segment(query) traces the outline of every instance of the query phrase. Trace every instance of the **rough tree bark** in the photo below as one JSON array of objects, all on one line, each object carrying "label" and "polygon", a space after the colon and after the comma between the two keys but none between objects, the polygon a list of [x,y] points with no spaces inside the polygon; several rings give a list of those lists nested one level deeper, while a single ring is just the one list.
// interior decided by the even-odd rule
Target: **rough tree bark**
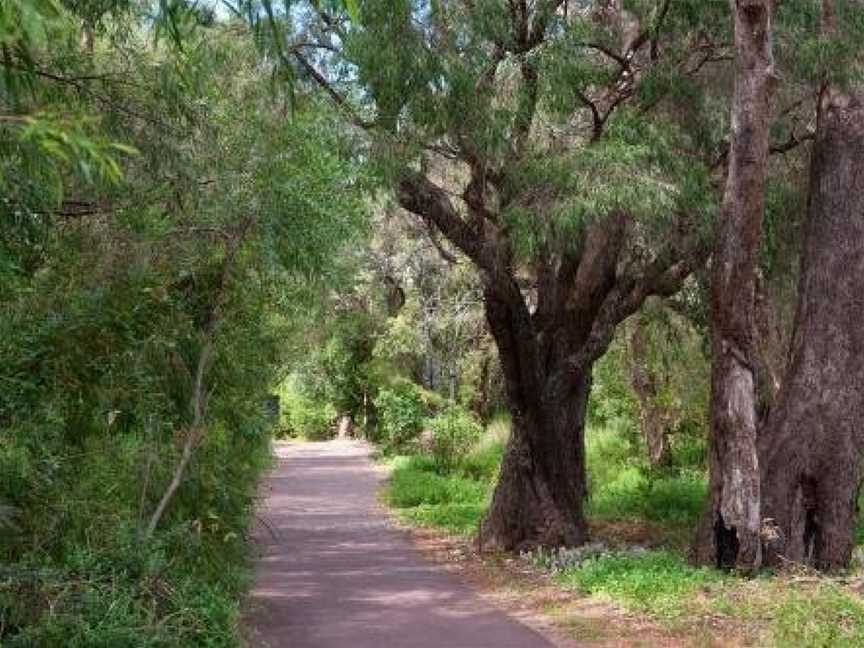
[{"label": "rough tree bark", "polygon": [[712,265],[712,382],[711,407],[710,500],[696,540],[695,555],[700,562],[751,571],[761,563],[761,542],[760,482],[756,444],[756,397],[754,373],[754,307],[756,268],[761,236],[766,168],[769,149],[770,102],[774,80],[772,41],[773,0],[730,0],[734,16],[736,59],[736,75],[732,111],[732,134],[727,182]]},{"label": "rough tree bark", "polygon": [[[791,561],[830,570],[847,566],[851,558],[859,489],[864,478],[864,339],[864,127],[864,92],[859,88],[847,93],[826,84],[822,89],[811,166],[809,207],[801,264],[798,301],[789,366],[766,429],[760,440],[760,460],[763,472],[764,514],[772,520],[777,537],[766,553],[766,560],[773,564]],[[833,11],[826,1],[826,27],[830,30]]]},{"label": "rough tree bark", "polygon": [[[488,283],[485,291],[487,321],[497,344],[513,426],[504,461],[489,513],[481,528],[482,544],[508,550],[528,549],[534,546],[573,546],[585,542],[589,535],[582,507],[586,492],[584,445],[584,426],[591,379],[590,362],[573,371],[563,365],[586,341],[586,334],[575,321],[567,328],[564,301],[548,307],[556,311],[557,322],[544,323],[529,315],[521,300],[508,299]],[[614,280],[614,263],[607,271],[603,281]],[[551,291],[564,286],[547,286]]]}]

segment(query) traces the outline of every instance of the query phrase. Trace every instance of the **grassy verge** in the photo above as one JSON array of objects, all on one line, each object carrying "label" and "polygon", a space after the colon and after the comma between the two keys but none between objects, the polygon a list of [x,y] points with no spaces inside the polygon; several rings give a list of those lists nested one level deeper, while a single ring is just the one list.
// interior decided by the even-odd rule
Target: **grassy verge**
[{"label": "grassy verge", "polygon": [[[707,492],[704,473],[691,465],[658,472],[647,470],[623,430],[613,427],[590,429],[586,437],[591,494],[588,509],[594,535],[601,544],[592,551],[526,557],[535,567],[548,571],[562,591],[606,601],[672,632],[686,645],[740,645],[815,648],[864,646],[864,602],[850,579],[836,580],[813,576],[763,576],[752,580],[688,564],[684,554]],[[384,497],[400,518],[410,524],[440,529],[454,535],[474,535],[490,501],[507,436],[506,421],[497,421],[452,471],[442,474],[433,460],[420,454],[392,459],[392,478]],[[580,627],[579,620],[562,615],[556,620],[564,627]],[[591,642],[591,637],[578,632],[580,641]]]},{"label": "grassy verge", "polygon": [[688,564],[680,554],[660,550],[634,554],[613,554],[589,559],[577,566],[565,569],[555,578],[563,587],[611,601],[689,636],[698,633],[706,644],[713,634],[714,642],[726,640],[731,644],[812,648],[864,646],[864,603],[859,594],[837,581],[814,577],[805,578],[765,576],[749,580]]}]

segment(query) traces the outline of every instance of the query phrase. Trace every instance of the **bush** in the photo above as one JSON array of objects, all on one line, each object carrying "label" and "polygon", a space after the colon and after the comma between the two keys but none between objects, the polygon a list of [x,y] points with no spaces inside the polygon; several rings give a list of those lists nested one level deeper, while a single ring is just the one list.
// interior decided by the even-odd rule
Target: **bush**
[{"label": "bush", "polygon": [[42,474],[31,481],[30,491],[19,497],[0,479],[0,500],[14,500],[20,510],[13,520],[21,530],[0,538],[0,628],[0,644],[14,648],[49,646],[236,646],[236,630],[240,619],[239,600],[249,583],[247,533],[255,501],[257,479],[270,464],[268,438],[214,426],[191,466],[184,485],[150,543],[141,543],[139,515],[143,495],[145,512],[152,509],[178,457],[173,441],[117,436],[88,438],[76,457],[61,454],[51,443],[36,443],[28,436],[8,435],[0,461],[0,475],[12,475],[17,462],[19,479],[31,477],[28,465],[39,466]]},{"label": "bush", "polygon": [[589,476],[589,516],[600,519],[643,519],[682,526],[695,524],[701,512],[707,492],[707,482],[704,472],[698,469],[679,468],[661,471],[651,470],[646,464],[644,455],[629,437],[625,425],[589,428],[586,438],[587,464]]},{"label": "bush", "polygon": [[374,404],[378,414],[378,423],[381,440],[393,447],[400,447],[417,438],[421,432],[429,411],[423,395],[422,389],[408,381],[399,383],[388,389],[382,389],[374,400]]},{"label": "bush", "polygon": [[439,472],[448,473],[455,469],[462,459],[480,438],[483,432],[481,424],[472,413],[458,406],[452,406],[428,422],[432,432],[432,454]]},{"label": "bush", "polygon": [[337,416],[335,408],[329,403],[312,398],[299,390],[290,382],[280,390],[280,405],[281,409],[279,431],[280,436],[299,437],[309,440],[325,440],[333,436],[334,430],[333,424]]}]

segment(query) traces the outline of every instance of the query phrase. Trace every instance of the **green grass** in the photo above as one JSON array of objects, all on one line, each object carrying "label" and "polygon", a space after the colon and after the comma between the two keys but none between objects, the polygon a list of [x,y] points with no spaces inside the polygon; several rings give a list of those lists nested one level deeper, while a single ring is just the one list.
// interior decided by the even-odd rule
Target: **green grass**
[{"label": "green grass", "polygon": [[[619,427],[591,428],[587,435],[587,455],[590,486],[589,517],[596,520],[648,520],[677,529],[694,525],[700,513],[707,487],[704,474],[697,470],[681,470],[668,474],[653,475],[634,454],[634,449]],[[397,457],[392,460],[393,476],[387,492],[387,502],[405,519],[416,524],[439,527],[458,534],[474,532],[488,505],[504,454],[510,424],[507,418],[501,417],[491,422],[484,434],[450,474],[439,475],[433,459],[417,455]]]},{"label": "green grass", "polygon": [[663,619],[677,619],[688,613],[694,596],[709,585],[721,582],[727,577],[715,570],[691,567],[680,555],[665,551],[651,551],[638,554],[611,554],[589,559],[577,567],[566,570],[558,576],[558,581],[567,587],[575,587],[587,594],[601,594],[618,601],[626,603],[629,608]]},{"label": "green grass", "polygon": [[652,478],[636,466],[623,467],[608,483],[595,484],[590,496],[588,511],[590,517],[597,519],[641,519],[677,525],[694,526],[701,512],[707,492],[707,484],[704,475],[694,471],[683,471],[679,474]]},{"label": "green grass", "polygon": [[828,579],[800,583],[788,578],[768,576],[748,580],[711,569],[691,566],[680,554],[667,551],[650,551],[638,554],[624,553],[598,556],[560,573],[557,578],[563,587],[608,599],[668,627],[689,633],[705,631],[705,619],[724,619],[727,627],[722,632],[734,631],[754,645],[782,648],[848,648],[864,646],[864,602],[858,594]]},{"label": "green grass", "polygon": [[[656,471],[648,469],[642,456],[623,426],[612,425],[604,428],[594,427],[587,431],[587,457],[590,485],[589,518],[595,521],[633,523],[651,522],[649,528],[663,548],[639,552],[602,553],[556,575],[562,587],[605,598],[676,631],[710,641],[718,630],[707,619],[723,619],[722,641],[730,631],[754,645],[788,648],[824,648],[864,646],[864,602],[858,594],[831,580],[801,583],[780,577],[765,576],[750,580],[689,564],[680,550],[688,541],[699,516],[706,493],[705,473],[694,466]],[[494,422],[451,474],[438,474],[434,460],[419,455],[392,459],[393,476],[385,498],[401,518],[411,524],[438,528],[464,535],[475,534],[491,498],[509,432],[509,421],[502,419]],[[687,450],[696,464],[702,450],[696,446]]]},{"label": "green grass", "polygon": [[466,478],[459,475],[441,475],[435,472],[435,462],[429,458],[413,456],[395,458],[392,464],[392,478],[385,495],[387,501],[397,512],[402,519],[421,526],[432,526],[460,534],[470,534],[476,531],[478,525],[488,506],[491,489],[490,484]]},{"label": "green grass", "polygon": [[[779,577],[765,576],[750,580],[689,564],[678,547],[685,546],[698,519],[706,492],[705,473],[693,467],[654,472],[645,466],[644,460],[622,426],[588,429],[587,455],[591,494],[587,513],[592,520],[631,523],[651,522],[651,534],[661,534],[661,549],[638,552],[602,553],[556,575],[562,587],[604,598],[688,636],[700,636],[708,643],[718,630],[707,619],[723,619],[722,641],[730,631],[754,645],[788,648],[823,648],[864,646],[864,603],[859,595],[830,580],[802,583]],[[404,456],[392,459],[392,478],[385,496],[400,518],[413,525],[439,528],[455,534],[474,535],[489,504],[509,432],[509,421],[502,419],[494,422],[452,473],[440,474],[432,457]],[[689,454],[699,457],[698,447]]]},{"label": "green grass", "polygon": [[825,583],[808,592],[793,592],[784,597],[775,612],[772,633],[773,644],[779,647],[824,648],[848,648],[864,646],[864,604],[860,598],[833,584]]},{"label": "green grass", "polygon": [[497,479],[510,431],[510,418],[505,416],[499,416],[491,421],[483,435],[466,456],[462,460],[458,468],[459,472],[468,478],[493,485]]},{"label": "green grass", "polygon": [[637,453],[620,428],[613,426],[604,428],[590,428],[586,436],[586,448],[590,495],[588,510],[589,517],[601,520],[648,520],[674,526],[695,526],[702,509],[707,492],[707,480],[703,470],[696,468],[682,468],[664,473],[653,471],[646,466],[643,456]]}]

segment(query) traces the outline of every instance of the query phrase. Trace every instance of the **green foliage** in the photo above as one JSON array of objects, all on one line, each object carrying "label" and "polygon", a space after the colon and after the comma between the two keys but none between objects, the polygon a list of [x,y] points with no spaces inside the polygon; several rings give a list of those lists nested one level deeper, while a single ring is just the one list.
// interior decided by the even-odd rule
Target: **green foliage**
[{"label": "green foliage", "polygon": [[[74,27],[65,39],[43,14],[48,2],[2,3],[0,33],[4,43],[0,167],[5,199],[0,204],[0,536],[0,644],[14,646],[229,646],[238,644],[239,602],[248,584],[248,537],[257,482],[269,464],[270,422],[263,404],[284,374],[290,351],[286,342],[308,310],[309,295],[326,291],[341,268],[330,260],[351,238],[363,236],[364,179],[331,112],[305,97],[297,97],[293,121],[268,92],[264,67],[236,25],[198,30],[198,20],[179,23],[182,46],[154,38],[152,17],[131,2],[67,3],[93,26],[93,51],[82,50],[81,24],[63,8],[55,18]],[[194,420],[195,400],[203,404],[202,435],[178,489],[151,538],[142,533],[174,474]],[[321,427],[317,401],[295,416],[305,428]],[[201,399],[196,399],[199,358],[210,347],[210,362],[201,365]]]},{"label": "green foliage", "polygon": [[461,458],[459,465],[460,472],[469,478],[482,483],[492,484],[496,482],[509,438],[511,424],[508,416],[499,415],[490,422],[480,438],[474,444]]},{"label": "green foliage", "polygon": [[814,592],[792,593],[783,600],[776,612],[776,618],[773,625],[772,638],[776,646],[799,646],[803,648],[842,647],[850,647],[864,645],[864,604],[859,597],[831,583],[824,583]]},{"label": "green foliage", "polygon": [[778,57],[798,79],[810,85],[816,85],[826,79],[843,87],[861,81],[861,71],[859,61],[864,33],[864,19],[860,6],[853,0],[839,0],[835,3],[836,31],[829,36],[824,35],[821,23],[820,4],[802,0],[794,0],[783,5],[778,12],[777,43]]},{"label": "green foliage", "polygon": [[648,468],[643,451],[622,428],[622,427],[591,427],[586,437],[587,460],[589,476],[589,515],[597,519],[612,520],[648,520],[682,528],[693,528],[701,513],[707,491],[707,483],[700,453],[687,449],[679,453],[676,459],[697,463],[672,464],[672,467],[659,471]]},{"label": "green foliage", "polygon": [[[155,488],[168,474],[176,452],[171,443],[124,436],[91,439],[74,459],[57,446],[37,441],[32,454],[29,439],[7,439],[0,470],[12,480],[3,482],[3,497],[12,497],[20,504],[20,526],[39,534],[23,560],[9,561],[28,539],[16,533],[3,543],[4,566],[0,573],[0,615],[4,628],[4,646],[112,646],[234,645],[234,630],[239,619],[238,601],[247,584],[245,535],[253,512],[256,481],[270,462],[266,438],[218,432],[195,464],[167,527],[150,545],[141,543],[137,519],[141,513],[141,484]],[[18,485],[25,482],[32,491],[22,500]]]},{"label": "green foliage", "polygon": [[279,434],[291,437],[298,437],[312,441],[325,440],[332,437],[335,431],[334,427],[337,415],[337,411],[329,402],[316,399],[306,393],[296,385],[296,381],[289,378],[277,392],[280,398],[280,415]]},{"label": "green foliage", "polygon": [[612,481],[594,489],[590,495],[589,513],[599,519],[644,519],[692,528],[698,520],[703,508],[707,490],[706,480],[703,473],[683,474],[678,476],[649,479],[636,467],[622,469]]},{"label": "green foliage", "polygon": [[403,381],[380,391],[373,402],[378,414],[379,437],[386,443],[397,448],[417,438],[422,430],[425,422],[430,413],[430,395],[414,384],[408,381]]},{"label": "green foliage", "polygon": [[453,405],[448,407],[428,422],[432,435],[431,451],[438,470],[443,473],[451,472],[479,439],[483,432],[483,428],[478,419],[470,412],[458,406]]},{"label": "green foliage", "polygon": [[607,353],[594,367],[594,381],[589,402],[589,421],[599,426],[636,425],[639,417],[639,405],[626,372],[626,349],[620,344],[614,344]]}]

